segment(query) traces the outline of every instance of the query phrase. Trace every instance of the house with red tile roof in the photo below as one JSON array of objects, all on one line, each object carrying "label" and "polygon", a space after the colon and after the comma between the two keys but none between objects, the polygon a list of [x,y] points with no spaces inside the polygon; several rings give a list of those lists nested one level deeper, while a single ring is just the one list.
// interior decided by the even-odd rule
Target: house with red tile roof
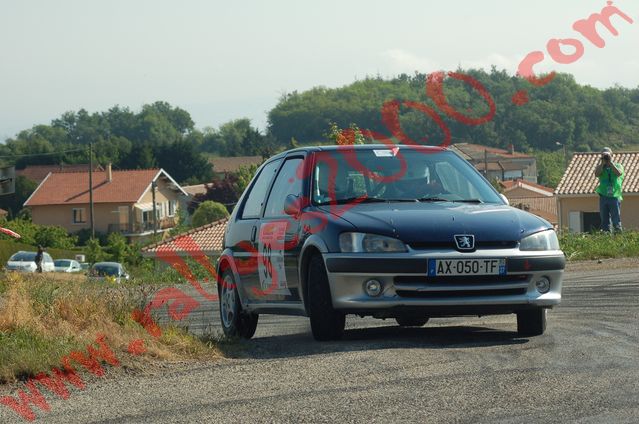
[{"label": "house with red tile roof", "polygon": [[[188,195],[173,178],[162,169],[126,170],[112,170],[108,164],[104,171],[93,172],[92,178],[95,231],[103,233],[119,232],[131,239],[137,240],[141,237],[152,235],[154,231],[163,232],[175,226],[180,196]],[[23,205],[31,209],[33,223],[37,224],[62,226],[71,233],[90,228],[90,188],[88,171],[81,172],[50,172]]]},{"label": "house with red tile roof", "polygon": [[[600,153],[575,153],[570,162],[555,191],[558,201],[558,211],[560,228],[568,229],[572,232],[587,232],[600,229],[599,200],[595,190],[598,185],[598,178],[594,175],[594,171],[600,159]],[[625,229],[639,229],[639,176],[639,152],[621,152],[612,154],[612,161],[623,164],[625,174],[622,186],[621,222]]]},{"label": "house with red tile roof", "polygon": [[163,255],[175,255],[181,257],[195,256],[202,253],[208,256],[218,256],[222,251],[223,241],[224,235],[229,218],[224,218],[187,231],[167,239],[161,242],[152,244],[141,249],[142,256],[156,258]]},{"label": "house with red tile roof", "polygon": [[554,193],[554,189],[538,184],[520,179],[513,180],[501,181],[499,183],[502,189],[502,193],[507,197],[511,205],[532,213],[545,219],[554,225],[558,225],[557,206],[557,202]]},{"label": "house with red tile roof", "polygon": [[534,156],[519,152],[515,152],[513,144],[508,150],[469,143],[457,143],[450,146],[455,151],[461,156],[476,167],[488,180],[492,180],[496,179],[502,181],[517,179],[521,179],[536,183],[537,177],[536,159]]}]

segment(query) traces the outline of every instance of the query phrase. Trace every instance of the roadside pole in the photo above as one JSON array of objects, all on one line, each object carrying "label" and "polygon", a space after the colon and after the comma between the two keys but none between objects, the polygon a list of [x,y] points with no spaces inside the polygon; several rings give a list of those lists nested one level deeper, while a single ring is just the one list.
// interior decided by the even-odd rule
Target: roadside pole
[{"label": "roadside pole", "polygon": [[89,144],[89,193],[90,213],[90,217],[91,239],[95,238],[94,212],[93,191],[93,178],[92,173],[93,175],[92,146],[92,141]]}]

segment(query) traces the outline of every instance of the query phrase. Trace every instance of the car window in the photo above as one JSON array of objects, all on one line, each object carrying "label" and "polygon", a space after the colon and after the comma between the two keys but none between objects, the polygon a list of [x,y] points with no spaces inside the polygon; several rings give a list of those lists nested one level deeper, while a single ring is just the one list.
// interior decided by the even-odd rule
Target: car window
[{"label": "car window", "polygon": [[480,197],[479,193],[467,178],[466,178],[448,162],[441,162],[436,164],[436,172],[440,177],[444,188],[449,192],[458,194],[462,197],[468,199]]},{"label": "car window", "polygon": [[53,262],[53,260],[49,253],[44,252],[43,254],[43,258],[44,262]]},{"label": "car window", "polygon": [[316,154],[316,163],[313,170],[312,189],[312,201],[316,204],[329,204],[333,202],[349,203],[365,197],[380,201],[427,201],[431,199],[449,201],[475,201],[502,204],[503,202],[494,190],[473,167],[452,152],[442,151],[427,152],[407,149],[399,150],[401,154],[391,149],[359,149],[350,153],[339,151],[327,151]]},{"label": "car window", "polygon": [[10,261],[35,261],[36,252],[18,252],[11,256]]},{"label": "car window", "polygon": [[58,260],[54,261],[55,266],[60,267],[68,267],[71,265],[71,261],[67,260]]},{"label": "car window", "polygon": [[242,215],[242,219],[251,218],[258,218],[260,214],[267,190],[282,160],[276,160],[265,165],[262,169],[259,175],[252,186],[244,204]]},{"label": "car window", "polygon": [[119,267],[111,265],[95,265],[92,271],[92,274],[98,276],[119,276]]},{"label": "car window", "polygon": [[304,158],[294,158],[286,160],[277,176],[267,202],[266,209],[264,215],[266,217],[272,217],[285,215],[284,211],[285,201],[286,197],[291,194],[298,196],[302,193],[302,184],[303,180],[295,175]]}]

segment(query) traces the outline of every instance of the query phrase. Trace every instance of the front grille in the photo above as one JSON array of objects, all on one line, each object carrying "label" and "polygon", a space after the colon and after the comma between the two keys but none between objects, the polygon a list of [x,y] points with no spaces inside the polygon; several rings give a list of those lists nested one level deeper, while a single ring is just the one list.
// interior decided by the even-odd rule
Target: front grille
[{"label": "front grille", "polygon": [[516,288],[512,289],[475,290],[462,290],[440,291],[424,291],[402,290],[397,290],[396,292],[398,296],[408,298],[434,299],[445,298],[476,297],[497,296],[518,295],[522,295],[526,293],[527,288]]},{"label": "front grille", "polygon": [[452,286],[461,285],[469,285],[496,284],[502,284],[506,285],[516,283],[528,282],[531,276],[527,274],[520,274],[516,275],[492,275],[470,276],[441,276],[437,277],[419,276],[398,276],[394,278],[394,283],[404,285]]},{"label": "front grille", "polygon": [[[453,240],[449,242],[416,242],[408,243],[411,249],[418,250],[453,249],[458,250]],[[475,245],[475,249],[483,249],[487,250],[494,249],[509,249],[516,248],[519,242],[515,241],[476,241]]]}]

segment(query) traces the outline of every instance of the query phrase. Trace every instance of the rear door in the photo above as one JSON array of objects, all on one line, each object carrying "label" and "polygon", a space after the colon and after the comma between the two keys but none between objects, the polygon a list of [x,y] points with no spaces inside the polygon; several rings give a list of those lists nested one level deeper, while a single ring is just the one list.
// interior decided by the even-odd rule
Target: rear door
[{"label": "rear door", "polygon": [[230,231],[226,234],[226,245],[232,250],[235,264],[240,275],[239,288],[243,293],[243,297],[253,301],[260,297],[255,292],[259,289],[258,266],[257,268],[258,254],[257,242],[259,220],[263,210],[266,197],[269,189],[282,160],[278,159],[264,165],[257,176],[253,179],[252,183],[243,197]]},{"label": "rear door", "polygon": [[300,218],[287,215],[284,211],[287,196],[292,195],[300,199],[303,193],[305,180],[300,178],[298,171],[302,166],[304,159],[304,155],[297,155],[287,157],[278,173],[270,191],[258,232],[258,270],[261,294],[264,300],[279,301],[299,301],[298,261],[300,250],[299,236],[300,232]]}]

